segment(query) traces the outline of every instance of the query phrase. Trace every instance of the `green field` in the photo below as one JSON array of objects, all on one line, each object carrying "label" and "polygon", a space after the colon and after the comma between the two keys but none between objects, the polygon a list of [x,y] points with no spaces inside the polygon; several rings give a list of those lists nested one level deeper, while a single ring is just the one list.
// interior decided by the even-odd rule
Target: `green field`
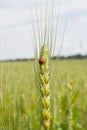
[{"label": "green field", "polygon": [[[22,61],[18,62],[0,62],[0,130],[39,130],[39,108],[38,104],[37,87],[34,76],[35,76],[34,71],[34,65],[33,61]],[[52,85],[53,91],[52,96],[53,102],[52,107],[53,111],[53,117],[52,121],[53,127],[50,129],[55,130],[70,130],[70,127],[69,125],[72,125],[73,129],[71,129],[72,130],[87,130],[87,60],[62,60],[58,61],[54,61],[56,66],[55,76],[53,72],[52,72],[51,76],[53,76],[53,81],[54,81]],[[72,119],[70,119],[69,111],[71,107],[72,104]],[[72,101],[71,105],[68,103]],[[53,70],[53,68],[50,69]]]}]

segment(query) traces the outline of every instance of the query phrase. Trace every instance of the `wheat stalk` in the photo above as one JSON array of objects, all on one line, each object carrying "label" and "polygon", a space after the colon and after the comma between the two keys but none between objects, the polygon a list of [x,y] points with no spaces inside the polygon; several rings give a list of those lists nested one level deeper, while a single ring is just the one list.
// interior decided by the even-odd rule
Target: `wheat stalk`
[{"label": "wheat stalk", "polygon": [[[35,32],[35,28],[33,24],[32,28],[33,26],[33,35],[34,41],[33,41],[35,56],[34,68],[37,90],[39,99],[39,103],[40,119],[40,129],[44,129],[47,130],[52,129],[52,125],[55,111],[56,108],[54,108],[54,91],[52,86],[56,86],[54,84],[53,78],[55,75],[55,70],[56,65],[52,64],[51,65],[51,60],[54,55],[56,44],[58,24],[59,12],[60,8],[59,8],[58,9],[56,22],[55,23],[52,19],[53,14],[54,16],[54,0],[52,0],[52,8],[48,10],[47,4],[46,2],[45,18],[45,22],[42,28],[42,16],[41,19],[41,27],[39,26],[39,22],[37,22],[37,32]],[[39,21],[39,17],[36,7],[35,10],[37,21]],[[59,50],[59,54],[60,53],[62,45],[61,46]],[[60,7],[60,3],[59,2],[59,7]],[[39,60],[38,59],[39,56]],[[53,127],[55,127],[54,125]],[[63,43],[63,40],[62,41]],[[38,63],[39,62],[39,65]]]}]

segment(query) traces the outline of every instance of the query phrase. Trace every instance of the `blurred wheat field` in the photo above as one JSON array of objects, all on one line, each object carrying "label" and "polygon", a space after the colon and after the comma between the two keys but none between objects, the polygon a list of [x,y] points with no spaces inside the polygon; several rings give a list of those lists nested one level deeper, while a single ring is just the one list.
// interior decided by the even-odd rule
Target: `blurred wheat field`
[{"label": "blurred wheat field", "polygon": [[[34,77],[34,62],[32,61],[21,61],[19,62],[0,62],[0,130],[39,130],[39,122],[38,101],[36,89],[36,85]],[[53,119],[54,125],[52,129],[53,130],[68,130],[69,128],[69,117],[68,119],[70,105],[69,102],[70,101],[72,105],[73,118],[72,120],[73,130],[87,130],[87,60],[59,60],[57,61],[53,61],[56,65],[56,72],[53,80],[55,80],[54,87],[53,85],[54,90],[54,94],[55,96],[53,97],[54,101],[54,115]],[[72,88],[70,88],[70,85],[72,85]],[[69,94],[71,93],[71,90],[73,94]]]}]

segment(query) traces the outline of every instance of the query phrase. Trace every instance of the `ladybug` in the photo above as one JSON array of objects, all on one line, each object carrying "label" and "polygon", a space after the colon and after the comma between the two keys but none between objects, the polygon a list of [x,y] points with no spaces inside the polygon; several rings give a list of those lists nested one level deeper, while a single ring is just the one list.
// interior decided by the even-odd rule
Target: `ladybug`
[{"label": "ladybug", "polygon": [[44,64],[45,62],[46,61],[42,58],[41,57],[38,61],[40,65]]}]

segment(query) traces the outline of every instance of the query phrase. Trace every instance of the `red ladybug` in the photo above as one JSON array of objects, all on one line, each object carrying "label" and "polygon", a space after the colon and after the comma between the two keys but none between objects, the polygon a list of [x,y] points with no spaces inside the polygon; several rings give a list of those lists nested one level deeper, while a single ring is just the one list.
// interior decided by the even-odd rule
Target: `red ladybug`
[{"label": "red ladybug", "polygon": [[40,65],[44,64],[45,62],[46,61],[42,58],[41,57],[38,61]]}]

